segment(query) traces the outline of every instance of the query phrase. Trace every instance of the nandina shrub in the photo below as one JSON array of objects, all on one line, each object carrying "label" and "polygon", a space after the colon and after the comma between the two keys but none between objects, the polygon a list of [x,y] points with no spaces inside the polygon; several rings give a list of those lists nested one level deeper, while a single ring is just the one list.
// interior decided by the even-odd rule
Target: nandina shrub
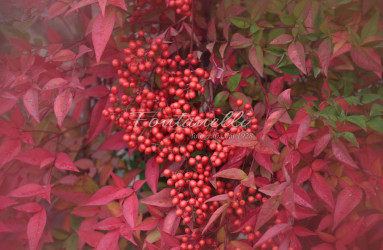
[{"label": "nandina shrub", "polygon": [[383,128],[382,44],[383,38],[382,2],[370,0],[318,1],[267,1],[160,0],[50,1],[5,1],[1,13],[1,42],[0,169],[1,249],[161,249],[378,249],[383,247],[383,230],[381,226],[383,207],[383,158],[382,154]]}]

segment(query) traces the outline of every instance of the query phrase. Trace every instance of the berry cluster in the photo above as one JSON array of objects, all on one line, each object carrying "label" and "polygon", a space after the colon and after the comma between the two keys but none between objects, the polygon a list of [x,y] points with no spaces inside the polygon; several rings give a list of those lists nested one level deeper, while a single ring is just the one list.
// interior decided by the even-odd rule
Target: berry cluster
[{"label": "berry cluster", "polygon": [[[163,175],[168,178],[167,184],[172,187],[171,193],[173,205],[177,207],[176,215],[183,218],[183,223],[193,229],[193,232],[183,237],[181,249],[189,249],[192,244],[194,250],[206,246],[213,246],[217,243],[210,238],[202,238],[199,231],[207,222],[210,217],[221,205],[218,201],[214,201],[209,204],[205,202],[214,195],[227,193],[234,200],[227,211],[230,215],[234,210],[238,217],[245,213],[243,199],[235,201],[232,184],[217,180],[215,191],[210,183],[213,169],[222,166],[234,152],[235,146],[224,145],[224,141],[232,135],[245,131],[251,133],[258,130],[258,121],[254,116],[251,105],[240,100],[236,100],[237,109],[229,116],[224,116],[220,108],[209,107],[209,103],[204,101],[205,88],[209,82],[209,72],[200,67],[200,61],[189,53],[184,59],[179,55],[172,56],[169,50],[169,44],[158,38],[153,41],[145,38],[144,32],[138,31],[138,38],[130,41],[128,47],[123,50],[124,56],[123,60],[114,59],[112,65],[117,68],[117,72],[119,76],[118,85],[111,88],[109,99],[113,106],[103,110],[103,116],[124,131],[123,140],[127,142],[129,147],[147,155],[154,154],[158,163],[171,162],[183,162],[183,170],[175,172],[165,168]],[[248,197],[248,202],[253,203],[260,194]],[[208,111],[204,112],[200,108],[204,106]],[[249,190],[249,194],[253,194],[253,190]]]},{"label": "berry cluster", "polygon": [[[164,0],[138,0],[137,3],[131,3],[130,7],[132,10],[129,20],[131,22],[139,21],[144,16],[154,12],[163,6],[164,6]],[[191,12],[192,0],[165,0],[167,7],[175,9],[176,13],[179,15],[183,15],[187,17],[191,17]],[[162,12],[161,19],[166,19],[166,14],[165,16]]]},{"label": "berry cluster", "polygon": [[176,13],[180,15],[181,14],[188,17],[191,16],[191,10],[192,0],[168,0],[168,6],[172,8],[176,8]]}]

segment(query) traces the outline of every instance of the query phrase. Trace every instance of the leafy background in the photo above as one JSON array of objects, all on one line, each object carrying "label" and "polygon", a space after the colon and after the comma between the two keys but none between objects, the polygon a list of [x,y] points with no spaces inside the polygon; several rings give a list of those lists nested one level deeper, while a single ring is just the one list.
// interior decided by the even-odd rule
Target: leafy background
[{"label": "leafy background", "polygon": [[[160,177],[159,166],[147,157],[127,149],[120,132],[114,132],[112,124],[102,119],[101,110],[111,105],[108,100],[109,89],[116,81],[116,73],[110,62],[115,58],[124,58],[121,51],[135,32],[141,29],[153,37],[162,37],[171,43],[171,52],[185,54],[192,50],[210,71],[213,89],[207,98],[225,111],[235,109],[234,102],[238,98],[252,104],[261,128],[257,136],[258,146],[241,147],[231,161],[235,178],[224,180],[237,184],[252,180],[269,199],[259,206],[255,217],[249,221],[264,233],[256,247],[271,238],[278,240],[281,249],[291,247],[298,249],[377,249],[382,246],[383,181],[382,176],[383,106],[382,66],[383,24],[382,20],[383,2],[378,0],[325,0],[193,1],[193,19],[180,17],[164,2],[140,17],[135,16],[136,1],[110,0],[53,1],[45,0],[1,1],[0,106],[0,195],[0,248],[18,248],[72,249],[93,247],[98,249],[133,248],[143,249],[175,248],[179,241],[178,223],[166,188],[165,179]],[[224,232],[225,237],[218,238],[220,248],[252,249],[252,245],[238,233]],[[227,202],[223,200],[211,222],[217,230],[223,222]],[[276,210],[280,210],[284,224],[272,225],[272,217]],[[144,181],[158,182],[158,193],[153,194]],[[262,183],[265,177],[270,184]]]}]

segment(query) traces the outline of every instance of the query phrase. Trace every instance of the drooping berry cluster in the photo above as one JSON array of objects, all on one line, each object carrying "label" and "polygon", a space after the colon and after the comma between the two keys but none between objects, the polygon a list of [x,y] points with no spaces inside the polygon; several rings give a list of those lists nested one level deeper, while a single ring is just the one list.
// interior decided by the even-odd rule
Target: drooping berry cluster
[{"label": "drooping berry cluster", "polygon": [[[165,177],[169,178],[166,183],[172,187],[171,193],[173,205],[177,207],[176,215],[182,218],[183,224],[194,228],[192,234],[183,238],[182,249],[189,249],[191,244],[197,249],[205,246],[213,246],[217,243],[210,238],[200,236],[201,230],[206,224],[212,214],[223,204],[215,200],[209,204],[205,202],[213,196],[226,193],[231,194],[233,190],[231,182],[217,181],[215,190],[210,182],[212,171],[226,163],[229,157],[234,155],[235,146],[225,145],[224,141],[233,135],[243,132],[253,133],[258,130],[257,120],[250,104],[244,104],[241,99],[236,100],[237,109],[228,116],[222,113],[222,109],[213,107],[203,98],[209,80],[209,72],[200,67],[200,61],[189,53],[184,59],[179,55],[172,56],[169,50],[169,44],[158,38],[153,41],[144,38],[145,34],[140,30],[137,39],[130,41],[128,47],[123,50],[124,56],[123,60],[116,59],[111,63],[116,68],[119,76],[118,85],[111,88],[109,99],[113,106],[102,111],[105,119],[113,121],[115,125],[124,131],[123,140],[127,142],[129,147],[148,155],[153,154],[158,163],[171,162],[184,162],[181,170],[176,172],[167,169],[163,172]],[[244,215],[243,199],[233,202],[228,209],[228,214],[234,212],[239,216]],[[256,198],[249,196],[249,203],[254,202]],[[247,121],[239,126],[240,121]],[[239,202],[241,207],[234,205]]]}]

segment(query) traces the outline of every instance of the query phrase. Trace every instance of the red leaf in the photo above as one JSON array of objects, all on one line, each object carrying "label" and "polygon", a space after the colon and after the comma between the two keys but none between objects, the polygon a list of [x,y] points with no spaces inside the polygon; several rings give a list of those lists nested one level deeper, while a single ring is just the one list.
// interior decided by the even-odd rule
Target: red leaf
[{"label": "red leaf", "polygon": [[71,61],[75,59],[76,58],[76,54],[72,51],[67,49],[63,49],[58,52],[53,56],[52,61],[57,61],[62,62]]},{"label": "red leaf", "polygon": [[303,121],[299,126],[297,133],[296,142],[296,147],[298,147],[299,143],[304,137],[306,133],[310,127],[311,121],[311,120],[309,117]]},{"label": "red leaf", "polygon": [[16,210],[23,212],[34,213],[38,212],[43,209],[43,206],[37,203],[27,203],[17,206],[12,207]]},{"label": "red leaf", "polygon": [[274,197],[267,199],[266,202],[263,203],[261,209],[257,218],[257,221],[255,227],[255,231],[262,227],[265,224],[273,217],[279,206],[280,202],[280,197],[278,196],[274,196]]},{"label": "red leaf", "polygon": [[128,147],[128,143],[122,140],[123,136],[125,133],[125,131],[120,131],[107,138],[100,146],[98,149],[99,150],[120,150],[124,149]]},{"label": "red leaf", "polygon": [[105,205],[116,199],[121,199],[126,197],[130,195],[134,192],[132,189],[127,188],[119,189],[119,190],[112,186],[105,186],[100,189],[89,199],[85,205],[89,206],[90,205]]},{"label": "red leaf", "polygon": [[329,39],[325,39],[319,46],[318,51],[319,60],[324,73],[327,78],[327,76],[329,61],[331,56],[332,50],[331,46],[331,42]]},{"label": "red leaf", "polygon": [[125,199],[123,206],[123,214],[125,219],[127,223],[131,228],[135,227],[138,219],[138,214],[139,204],[137,196],[134,192],[132,195]]},{"label": "red leaf", "polygon": [[21,148],[21,144],[19,140],[5,139],[4,138],[0,147],[0,168],[7,163],[12,160],[13,160],[16,155],[20,152]]},{"label": "red leaf", "polygon": [[309,167],[304,167],[304,168],[300,170],[297,176],[296,180],[296,184],[298,185],[306,181],[310,178],[312,173],[312,169]]},{"label": "red leaf", "polygon": [[108,231],[118,229],[124,224],[123,220],[119,219],[121,218],[114,217],[110,217],[98,222],[95,226],[94,224],[94,229],[97,230],[103,230]]},{"label": "red leaf", "polygon": [[213,178],[218,178],[218,177],[230,179],[242,180],[246,178],[247,176],[245,172],[240,169],[236,168],[232,168],[228,169],[222,170],[218,172],[214,175],[213,174]]},{"label": "red leaf", "polygon": [[286,155],[284,160],[283,162],[283,166],[285,166],[288,170],[292,169],[297,165],[299,164],[301,157],[300,153],[297,151],[292,151]]},{"label": "red leaf", "polygon": [[312,170],[315,171],[320,171],[329,164],[329,161],[321,160],[322,159],[317,159],[312,162]]},{"label": "red leaf", "polygon": [[330,98],[331,94],[331,90],[328,82],[328,79],[326,79],[323,84],[321,90],[321,94],[323,98],[324,99],[326,100]]},{"label": "red leaf", "polygon": [[107,0],[108,4],[113,5],[119,7],[124,10],[127,11],[127,7],[125,1],[123,0],[108,0],[108,2]]},{"label": "red leaf", "polygon": [[43,90],[49,90],[59,88],[65,87],[68,82],[68,81],[62,78],[53,78],[46,83],[42,89]]},{"label": "red leaf", "polygon": [[41,168],[53,162],[55,158],[49,151],[43,148],[35,148],[30,150],[23,152],[16,157],[16,159],[28,164],[41,167]]},{"label": "red leaf", "polygon": [[319,173],[314,172],[312,175],[311,180],[311,182],[313,189],[320,199],[323,201],[333,209],[335,205],[332,193],[328,183],[327,182]]},{"label": "red leaf", "polygon": [[262,50],[259,46],[257,47],[251,47],[248,53],[248,57],[251,64],[254,67],[261,77],[263,77],[264,65],[263,54]]},{"label": "red leaf", "polygon": [[79,172],[79,171],[70,158],[66,153],[62,152],[58,153],[58,154],[56,158],[55,165],[55,167],[58,169],[65,170]]},{"label": "red leaf", "polygon": [[146,198],[140,200],[140,202],[145,204],[154,206],[163,207],[171,207],[175,206],[172,203],[172,199],[170,195],[170,188],[166,188],[153,195]]},{"label": "red leaf", "polygon": [[99,243],[101,239],[101,238],[105,235],[100,232],[92,231],[77,231],[77,235],[78,234],[80,239],[81,239],[91,246],[95,248]]},{"label": "red leaf", "polygon": [[31,88],[24,94],[23,98],[24,106],[28,112],[32,117],[35,120],[39,123],[40,123],[39,112],[38,95],[38,91],[36,89],[32,88]]},{"label": "red leaf", "polygon": [[352,158],[347,149],[343,144],[341,141],[335,142],[334,140],[332,143],[332,150],[334,155],[336,159],[340,161],[340,162],[355,168],[359,168],[358,167]]},{"label": "red leaf", "polygon": [[68,11],[65,15],[66,16],[72,12],[78,9],[83,7],[94,3],[98,1],[96,0],[83,0],[73,5],[73,7],[69,10]]},{"label": "red leaf", "polygon": [[291,43],[288,48],[288,55],[290,59],[298,69],[300,69],[302,73],[307,74],[306,66],[305,61],[305,52],[302,43],[298,42],[296,43]]},{"label": "red leaf", "polygon": [[90,97],[94,97],[99,98],[104,97],[108,95],[109,91],[105,86],[101,85],[97,85],[86,89],[85,94]]},{"label": "red leaf", "polygon": [[[92,49],[91,49],[84,45],[80,45],[78,50],[78,54],[77,54],[76,58],[80,58],[82,56],[87,53],[92,52]],[[103,85],[98,85],[101,86]]]},{"label": "red leaf", "polygon": [[98,0],[99,5],[103,16],[105,15],[105,10],[107,2],[107,0]]},{"label": "red leaf", "polygon": [[176,208],[173,208],[166,216],[162,222],[162,224],[160,227],[161,230],[172,235],[175,235],[176,231],[178,230],[181,219],[180,217],[176,215]]},{"label": "red leaf", "polygon": [[46,212],[43,208],[42,210],[32,216],[29,221],[27,227],[27,235],[30,249],[33,250],[37,249],[37,247],[45,227],[47,217],[46,216]]},{"label": "red leaf", "polygon": [[230,200],[230,199],[227,194],[222,194],[220,195],[216,195],[212,197],[205,201],[205,203],[211,202],[214,201],[225,201]]},{"label": "red leaf", "polygon": [[102,237],[97,246],[96,250],[110,250],[119,249],[118,242],[120,235],[119,230],[115,230],[109,232]]},{"label": "red leaf", "polygon": [[12,197],[21,198],[35,196],[41,194],[44,189],[43,188],[41,185],[32,183],[33,184],[27,184],[20,187],[8,194],[9,197]]},{"label": "red leaf", "polygon": [[316,234],[316,233],[311,231],[305,227],[297,225],[295,226],[294,226],[293,230],[296,235],[302,237],[315,236]]},{"label": "red leaf", "polygon": [[285,112],[287,110],[283,109],[280,109],[276,111],[272,112],[265,122],[265,124],[262,133],[264,134],[262,135],[267,135],[271,129],[274,125],[280,118]]},{"label": "red leaf", "polygon": [[279,44],[287,44],[293,41],[293,37],[291,35],[287,34],[283,34],[279,36],[270,42],[270,44],[274,44],[272,45]]},{"label": "red leaf", "polygon": [[[133,228],[133,230],[145,231],[149,231],[155,228],[156,228],[160,221],[160,219],[153,217],[149,217],[140,223],[140,224]],[[174,221],[173,222],[174,224]]]},{"label": "red leaf", "polygon": [[136,180],[133,185],[133,189],[134,191],[138,191],[146,181],[147,180]]},{"label": "red leaf", "polygon": [[279,224],[275,225],[266,231],[262,236],[257,242],[254,246],[255,249],[265,242],[270,239],[288,229],[291,227],[289,224]]},{"label": "red leaf", "polygon": [[332,135],[330,134],[326,134],[318,139],[317,143],[314,149],[314,157],[316,157],[323,152],[324,148],[325,149],[332,138]]},{"label": "red leaf", "polygon": [[278,95],[278,102],[282,104],[288,108],[290,107],[292,103],[291,96],[291,89],[288,89],[284,91]]},{"label": "red leaf", "polygon": [[250,45],[251,43],[251,41],[247,38],[243,36],[243,35],[239,33],[234,33],[236,34],[233,34],[231,41],[231,46],[236,47],[240,47],[246,45]]},{"label": "red leaf", "polygon": [[315,209],[308,195],[305,190],[296,184],[294,184],[293,187],[294,202],[299,205],[315,210]]},{"label": "red leaf", "polygon": [[232,135],[227,139],[223,141],[223,144],[226,145],[230,145],[238,147],[254,147],[258,143],[257,139],[253,133],[243,132],[240,133]]},{"label": "red leaf", "polygon": [[208,25],[208,29],[207,36],[209,40],[214,42],[215,40],[216,42],[216,30],[215,21],[215,17],[213,17],[210,21]]},{"label": "red leaf", "polygon": [[15,106],[18,101],[18,97],[17,97],[10,93],[5,91],[4,90],[1,94],[0,92],[0,103],[2,103],[2,105],[0,105],[0,115],[2,115],[10,110]]},{"label": "red leaf", "polygon": [[99,13],[95,20],[93,24],[92,31],[92,40],[96,56],[96,59],[99,64],[101,57],[107,44],[112,33],[115,21],[115,8],[108,8],[105,14]]},{"label": "red leaf", "polygon": [[231,203],[226,203],[220,207],[216,210],[214,212],[211,216],[208,222],[204,228],[202,232],[202,234],[204,234],[221,214],[225,211],[230,204]]},{"label": "red leaf", "polygon": [[65,12],[68,7],[69,4],[65,2],[61,2],[57,1],[58,2],[55,2],[50,6],[48,10],[49,15],[50,16],[46,18],[49,19],[50,19],[60,15]]},{"label": "red leaf", "polygon": [[55,30],[50,27],[50,26],[46,24],[46,31],[47,39],[48,39],[50,43],[62,43],[62,40],[60,34]]},{"label": "red leaf", "polygon": [[156,160],[154,156],[147,161],[145,168],[145,178],[149,187],[152,191],[153,193],[157,193],[157,189],[159,176],[159,165]]},{"label": "red leaf", "polygon": [[94,107],[91,115],[90,124],[87,142],[85,143],[88,143],[94,139],[102,132],[103,132],[106,127],[106,126],[110,123],[106,121],[102,115],[103,110],[106,106],[107,99],[105,98],[97,102],[97,103]]},{"label": "red leaf", "polygon": [[71,91],[68,89],[66,89],[57,96],[54,103],[54,112],[56,116],[59,127],[61,128],[63,122],[70,109],[72,104],[73,98]]},{"label": "red leaf", "polygon": [[383,68],[381,64],[381,62],[377,62],[370,54],[370,52],[368,49],[360,47],[356,47],[358,48],[352,48],[351,51],[351,56],[356,65],[366,70],[370,71],[379,72],[383,72]]},{"label": "red leaf", "polygon": [[350,214],[353,209],[361,202],[363,195],[362,191],[357,187],[348,186],[350,187],[345,187],[338,195],[334,213],[334,222],[332,230],[334,230],[345,217]]},{"label": "red leaf", "polygon": [[274,171],[272,171],[271,158],[270,160],[271,155],[269,154],[256,153],[255,158],[254,158],[257,162],[259,164],[266,169],[271,173]]},{"label": "red leaf", "polygon": [[126,187],[127,184],[126,184],[125,180],[112,172],[111,171],[111,175],[115,185],[116,186],[119,188],[123,188]]},{"label": "red leaf", "polygon": [[160,230],[161,235],[161,239],[162,243],[166,246],[178,248],[180,245],[180,243],[176,237],[166,232]]},{"label": "red leaf", "polygon": [[17,203],[17,202],[5,196],[0,196],[0,210],[12,206],[19,203]]},{"label": "red leaf", "polygon": [[270,93],[276,96],[278,96],[281,92],[283,90],[284,78],[282,75],[281,77],[274,78],[270,85],[269,92]]}]

